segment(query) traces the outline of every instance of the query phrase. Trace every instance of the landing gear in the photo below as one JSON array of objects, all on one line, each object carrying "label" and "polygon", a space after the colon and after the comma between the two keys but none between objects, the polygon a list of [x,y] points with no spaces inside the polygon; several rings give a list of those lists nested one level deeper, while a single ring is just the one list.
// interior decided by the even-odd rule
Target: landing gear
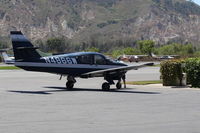
[{"label": "landing gear", "polygon": [[68,90],[73,89],[74,85],[75,84],[71,81],[67,81],[66,83],[66,87]]},{"label": "landing gear", "polygon": [[75,78],[72,76],[68,76],[67,78],[68,82],[67,80],[66,85],[67,90],[73,89],[74,85],[76,82]]},{"label": "landing gear", "polygon": [[116,85],[117,90],[118,89],[121,89],[122,87],[121,81],[120,83],[119,81]]},{"label": "landing gear", "polygon": [[126,75],[123,75],[122,78],[124,84],[124,88],[126,88]]},{"label": "landing gear", "polygon": [[109,91],[110,89],[110,85],[114,85],[114,83],[115,85],[114,80],[117,80],[116,87],[117,89],[121,89],[122,88],[122,84],[121,81],[123,81],[124,87],[125,89],[126,87],[126,78],[125,73],[123,73],[113,76],[107,75],[103,78],[108,82],[103,83],[102,86],[102,90],[105,91]]},{"label": "landing gear", "polygon": [[105,91],[109,91],[110,89],[110,84],[106,82],[102,84],[102,90]]}]

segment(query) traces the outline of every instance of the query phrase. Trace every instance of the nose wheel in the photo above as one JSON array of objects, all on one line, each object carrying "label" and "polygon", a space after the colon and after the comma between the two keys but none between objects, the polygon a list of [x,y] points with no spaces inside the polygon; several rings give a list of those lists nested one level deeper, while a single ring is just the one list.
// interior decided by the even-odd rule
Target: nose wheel
[{"label": "nose wheel", "polygon": [[76,82],[75,78],[72,76],[68,76],[67,78],[68,82],[67,80],[66,85],[67,90],[73,89],[74,85]]},{"label": "nose wheel", "polygon": [[66,83],[66,87],[68,90],[73,89],[74,85],[74,82],[70,81],[67,81]]}]

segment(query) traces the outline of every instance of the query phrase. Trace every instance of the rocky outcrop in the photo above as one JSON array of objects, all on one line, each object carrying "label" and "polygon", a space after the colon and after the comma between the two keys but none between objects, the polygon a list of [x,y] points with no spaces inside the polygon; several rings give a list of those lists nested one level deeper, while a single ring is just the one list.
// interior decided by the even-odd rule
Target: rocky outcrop
[{"label": "rocky outcrop", "polygon": [[[5,0],[0,2],[0,30],[1,36],[8,36],[10,30],[21,30],[30,38],[34,40],[47,38],[53,36],[63,36],[68,38],[82,41],[86,39],[90,36],[97,35],[105,40],[120,38],[131,38],[135,40],[146,39],[150,39],[155,41],[160,44],[164,44],[170,42],[192,43],[197,44],[200,42],[200,7],[191,2],[183,0],[182,1],[172,0],[149,0],[142,2],[139,0],[101,0],[103,1],[95,0],[50,0],[52,1],[44,0],[40,1],[26,0]],[[184,11],[181,7],[185,7]],[[195,10],[191,9],[195,6]]]}]

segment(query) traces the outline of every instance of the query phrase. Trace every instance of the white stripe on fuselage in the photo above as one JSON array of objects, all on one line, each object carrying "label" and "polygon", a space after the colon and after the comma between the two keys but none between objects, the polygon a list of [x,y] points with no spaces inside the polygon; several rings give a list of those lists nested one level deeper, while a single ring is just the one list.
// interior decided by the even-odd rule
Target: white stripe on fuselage
[{"label": "white stripe on fuselage", "polygon": [[21,67],[19,66],[30,67],[45,67],[54,68],[52,67],[59,68],[78,68],[82,69],[80,68],[96,69],[106,69],[120,67],[122,66],[112,65],[98,65],[82,64],[61,64],[47,63],[43,63],[27,62],[15,62],[15,65]]}]

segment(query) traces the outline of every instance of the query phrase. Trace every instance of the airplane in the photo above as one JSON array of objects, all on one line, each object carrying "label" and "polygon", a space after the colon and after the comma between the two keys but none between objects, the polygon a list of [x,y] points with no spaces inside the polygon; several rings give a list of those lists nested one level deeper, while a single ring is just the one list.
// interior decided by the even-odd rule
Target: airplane
[{"label": "airplane", "polygon": [[15,62],[15,58],[13,57],[9,57],[7,54],[6,50],[0,50],[0,54],[1,53],[5,64],[14,64]]},{"label": "airplane", "polygon": [[148,55],[126,55],[124,54],[120,56],[116,59],[123,61],[130,62],[136,62],[136,63],[140,61],[142,59],[140,58],[148,57]]},{"label": "airplane", "polygon": [[32,43],[23,35],[21,31],[10,31],[13,49],[15,60],[15,66],[16,66],[28,71],[47,72],[61,75],[60,80],[63,76],[67,76],[66,89],[68,90],[73,89],[74,85],[76,82],[76,78],[85,78],[102,77],[107,81],[102,84],[102,90],[106,91],[110,91],[110,85],[114,85],[116,83],[113,81],[117,81],[116,86],[117,90],[122,88],[121,79],[124,83],[124,88],[126,88],[126,72],[133,69],[136,70],[140,68],[153,65],[153,63],[147,63],[142,65],[134,66],[129,66],[125,64],[108,58],[101,53],[93,52],[79,52],[66,54],[62,54],[42,57],[37,51],[38,47],[34,47]]}]

